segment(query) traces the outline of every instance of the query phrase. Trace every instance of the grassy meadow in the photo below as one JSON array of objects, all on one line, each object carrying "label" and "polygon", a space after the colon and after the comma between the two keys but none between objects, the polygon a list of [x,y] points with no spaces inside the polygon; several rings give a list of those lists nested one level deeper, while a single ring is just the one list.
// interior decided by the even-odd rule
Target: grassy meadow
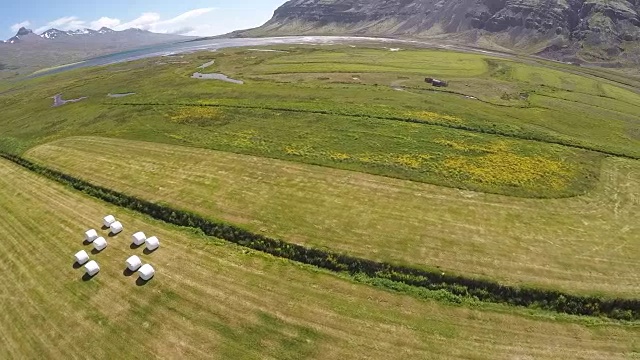
[{"label": "grassy meadow", "polygon": [[[237,49],[159,58],[97,68],[76,70],[26,81],[0,98],[6,118],[0,138],[0,149],[20,153],[35,145],[71,135],[99,135],[186,145],[340,168],[470,190],[518,196],[551,198],[581,195],[596,185],[602,152],[640,158],[640,139],[637,133],[640,110],[638,94],[605,81],[538,66],[474,54],[409,49],[395,53],[383,48],[357,48],[334,46],[319,48],[282,46],[279,53]],[[194,71],[219,72],[246,82],[242,85],[189,78]],[[50,96],[61,91],[66,99],[88,96],[89,100],[52,109]],[[426,75],[450,80],[450,88],[435,90],[423,81]],[[137,93],[123,98],[107,98],[106,93]],[[213,59],[215,63],[202,71],[196,67]]]},{"label": "grassy meadow", "polygon": [[[241,48],[166,56],[0,83],[0,152],[16,154],[91,183],[289,242],[368,259],[506,284],[633,302],[640,298],[640,227],[640,81],[611,71],[571,66],[533,58],[505,57],[406,47],[394,52],[380,44],[281,46],[255,49]],[[236,246],[189,228],[180,228],[107,204],[0,159],[0,358],[91,358],[348,359],[561,359],[636,359],[640,353],[638,322],[576,316],[468,299],[457,305],[440,296],[421,296],[418,291],[395,292],[347,273],[333,273]],[[103,268],[96,278],[84,282],[82,269],[73,268],[72,255],[82,248],[82,233],[95,226],[110,212],[125,223],[125,233],[109,239],[108,249],[92,256]],[[145,285],[124,273],[124,259],[135,253],[158,269],[157,277]],[[129,247],[129,237],[136,229],[161,237],[161,248],[151,255]],[[222,73],[245,84],[190,78],[194,72]],[[448,88],[434,88],[423,81],[426,76],[448,80]],[[88,98],[54,108],[52,97],[60,92],[64,99]],[[106,94],[136,93],[115,99]]]},{"label": "grassy meadow", "polygon": [[[639,329],[634,326],[595,321],[590,325],[577,320],[553,321],[547,317],[451,306],[382,291],[319,271],[235,247],[220,241],[168,226],[93,200],[2,160],[0,164],[0,210],[7,215],[0,218],[0,274],[4,280],[0,286],[0,335],[3,345],[0,349],[1,358],[72,358],[80,355],[95,358],[127,358],[170,357],[259,359],[412,358],[464,358],[490,359],[528,356],[542,359],[565,358],[595,358],[624,359],[638,352]],[[80,249],[90,249],[82,244],[84,229],[99,226],[105,213],[113,213],[125,224],[125,232],[109,239],[109,247],[101,253],[89,255],[101,265],[100,274],[88,281],[82,279],[83,270],[73,267],[73,254]],[[155,278],[144,285],[123,273],[125,258],[135,253],[158,269]],[[129,247],[129,236],[138,229],[161,237],[161,248],[150,255]]]}]

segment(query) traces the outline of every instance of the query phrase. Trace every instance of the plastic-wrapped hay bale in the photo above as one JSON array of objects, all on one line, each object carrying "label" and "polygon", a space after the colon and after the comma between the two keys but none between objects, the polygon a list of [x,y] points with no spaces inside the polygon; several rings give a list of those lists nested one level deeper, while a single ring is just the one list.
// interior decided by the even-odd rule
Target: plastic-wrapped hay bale
[{"label": "plastic-wrapped hay bale", "polygon": [[142,232],[138,232],[132,235],[132,243],[136,246],[140,246],[145,243],[146,239],[146,235]]},{"label": "plastic-wrapped hay bale", "polygon": [[86,263],[89,259],[89,256],[85,250],[80,250],[82,251],[77,252],[74,257],[77,264],[82,265]]},{"label": "plastic-wrapped hay bale", "polygon": [[118,234],[123,231],[123,226],[118,220],[110,225],[110,232],[114,235]]},{"label": "plastic-wrapped hay bale", "polygon": [[138,271],[139,275],[144,281],[148,281],[149,280],[154,276],[155,272],[154,268],[150,265],[148,264],[144,264]]},{"label": "plastic-wrapped hay bale", "polygon": [[146,248],[147,250],[152,251],[156,250],[159,247],[160,243],[158,238],[154,236],[145,240]]},{"label": "plastic-wrapped hay bale", "polygon": [[94,229],[90,229],[85,232],[85,240],[88,242],[92,242],[96,239],[98,238],[98,234],[96,230]]},{"label": "plastic-wrapped hay bale", "polygon": [[107,241],[102,237],[97,238],[99,239],[94,240],[94,242],[93,242],[95,250],[100,251],[104,250],[107,246]]},{"label": "plastic-wrapped hay bale", "polygon": [[139,269],[140,268],[142,264],[140,259],[138,256],[134,255],[133,255],[126,260],[126,264],[127,268],[131,271],[135,271]]},{"label": "plastic-wrapped hay bale", "polygon": [[100,268],[96,261],[92,261],[94,260],[91,261],[85,265],[85,270],[87,275],[91,276],[95,276],[100,270]]},{"label": "plastic-wrapped hay bale", "polygon": [[112,215],[108,215],[103,218],[103,223],[105,227],[109,228],[112,224],[116,222],[116,220],[114,216]]}]

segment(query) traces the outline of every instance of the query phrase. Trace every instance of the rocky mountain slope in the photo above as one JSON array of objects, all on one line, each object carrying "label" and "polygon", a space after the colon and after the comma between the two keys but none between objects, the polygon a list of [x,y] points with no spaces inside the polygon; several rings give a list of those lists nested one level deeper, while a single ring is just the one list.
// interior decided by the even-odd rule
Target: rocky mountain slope
[{"label": "rocky mountain slope", "polygon": [[62,38],[70,36],[74,36],[85,35],[94,36],[102,34],[115,33],[115,31],[106,27],[102,27],[102,28],[98,30],[88,29],[81,29],[66,31],[60,30],[53,28],[46,31],[39,35],[41,37],[45,39],[53,39]]},{"label": "rocky mountain slope", "polygon": [[54,29],[50,29],[39,35],[28,29],[22,27],[15,36],[4,42],[0,42],[0,78],[14,77],[43,68],[79,61],[84,59],[137,48],[159,44],[187,40],[192,38],[177,35],[159,34],[137,29],[131,29],[120,31],[104,28],[98,30],[84,29],[65,31]]},{"label": "rocky mountain slope", "polygon": [[640,0],[291,0],[276,10],[272,19],[259,28],[238,33],[239,36],[312,34],[348,34],[420,38],[435,37],[445,37],[468,44],[484,46],[492,45],[559,58],[593,62],[640,61],[639,45],[640,37]]}]

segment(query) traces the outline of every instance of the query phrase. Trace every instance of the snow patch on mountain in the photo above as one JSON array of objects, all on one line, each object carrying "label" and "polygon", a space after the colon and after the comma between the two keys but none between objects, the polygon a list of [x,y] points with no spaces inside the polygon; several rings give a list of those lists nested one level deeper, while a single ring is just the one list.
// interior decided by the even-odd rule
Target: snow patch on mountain
[{"label": "snow patch on mountain", "polygon": [[104,27],[99,30],[94,30],[86,28],[85,29],[81,29],[65,31],[60,30],[56,29],[50,29],[40,34],[40,37],[51,40],[62,37],[67,36],[78,36],[93,35],[114,33],[115,31],[108,28]]}]

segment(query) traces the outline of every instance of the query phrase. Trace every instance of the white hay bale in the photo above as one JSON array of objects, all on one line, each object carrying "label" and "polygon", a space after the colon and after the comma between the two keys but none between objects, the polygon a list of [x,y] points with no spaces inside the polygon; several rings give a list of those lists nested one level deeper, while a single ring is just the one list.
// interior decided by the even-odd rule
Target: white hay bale
[{"label": "white hay bale", "polygon": [[97,274],[100,270],[100,268],[96,261],[92,261],[94,260],[91,261],[85,265],[85,270],[87,275],[88,274],[89,276],[93,276]]},{"label": "white hay bale", "polygon": [[146,235],[142,232],[138,232],[132,235],[132,243],[136,246],[140,246],[145,243],[146,237]]},{"label": "white hay bale", "polygon": [[131,271],[135,271],[139,269],[140,268],[142,264],[140,259],[138,256],[134,255],[133,255],[126,260],[126,264],[127,268]]},{"label": "white hay bale", "polygon": [[159,247],[160,243],[158,238],[154,236],[145,240],[146,248],[147,250],[151,251],[155,250]]},{"label": "white hay bale", "polygon": [[139,275],[143,280],[147,281],[151,279],[154,276],[155,272],[154,268],[149,264],[144,264],[138,271]]},{"label": "white hay bale", "polygon": [[117,221],[113,215],[108,215],[103,218],[103,222],[104,226],[108,228],[109,227],[114,223]]},{"label": "white hay bale", "polygon": [[102,237],[100,237],[95,240],[94,241],[93,243],[95,250],[100,251],[104,250],[107,246],[107,241]]},{"label": "white hay bale", "polygon": [[89,256],[85,250],[80,250],[82,251],[77,252],[74,257],[77,264],[82,265],[86,263],[89,259]]},{"label": "white hay bale", "polygon": [[96,230],[95,229],[91,229],[85,232],[85,240],[89,242],[93,242],[94,240],[98,238],[98,234]]},{"label": "white hay bale", "polygon": [[110,232],[115,235],[118,234],[123,231],[123,226],[118,220],[110,225]]}]

